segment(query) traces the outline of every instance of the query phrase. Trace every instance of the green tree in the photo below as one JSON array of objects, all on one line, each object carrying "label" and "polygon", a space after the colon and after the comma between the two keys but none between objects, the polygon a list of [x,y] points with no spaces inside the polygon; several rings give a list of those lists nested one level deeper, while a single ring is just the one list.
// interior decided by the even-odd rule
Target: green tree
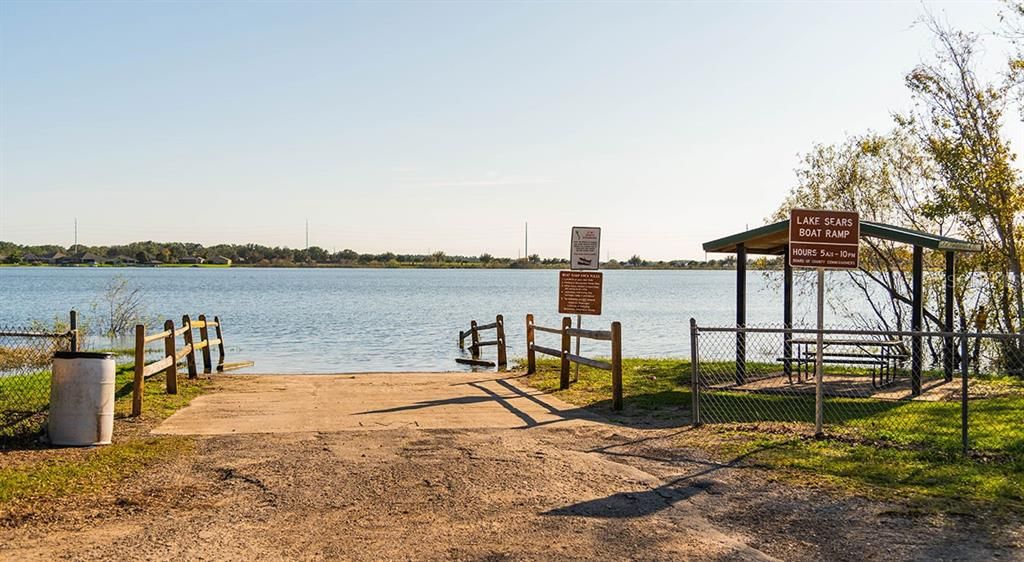
[{"label": "green tree", "polygon": [[942,25],[933,17],[925,20],[939,45],[933,61],[922,63],[907,75],[906,82],[917,103],[917,109],[904,124],[917,134],[936,164],[942,179],[937,185],[935,202],[931,210],[933,216],[954,216],[973,237],[984,244],[984,266],[988,279],[993,327],[1006,332],[1021,332],[1024,327],[1024,277],[1022,273],[1022,255],[1024,251],[1024,187],[1019,171],[1012,165],[1016,157],[1003,131],[1002,119],[1010,97],[1011,84],[1007,81],[985,81],[978,76],[976,69],[977,36]]}]

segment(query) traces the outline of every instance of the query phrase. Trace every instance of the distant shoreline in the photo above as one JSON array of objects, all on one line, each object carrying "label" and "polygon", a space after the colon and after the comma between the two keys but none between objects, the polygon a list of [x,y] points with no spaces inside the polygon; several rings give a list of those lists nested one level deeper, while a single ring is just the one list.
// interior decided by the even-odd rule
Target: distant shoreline
[{"label": "distant shoreline", "polygon": [[[473,264],[403,264],[398,266],[382,264],[328,264],[259,265],[255,264],[167,264],[151,265],[99,264],[95,265],[85,264],[61,265],[39,264],[0,264],[0,268],[51,269],[152,269],[156,268],[169,269],[197,268],[206,269],[369,269],[373,270],[390,269],[420,269],[441,270],[446,269],[503,271],[508,270],[569,270],[568,264],[551,265],[510,266],[506,265],[488,266]],[[666,266],[621,266],[615,267],[602,267],[600,271],[735,271],[735,266],[727,267],[688,267]],[[782,270],[777,267],[762,267],[748,264],[747,269],[751,271],[769,271]]]}]

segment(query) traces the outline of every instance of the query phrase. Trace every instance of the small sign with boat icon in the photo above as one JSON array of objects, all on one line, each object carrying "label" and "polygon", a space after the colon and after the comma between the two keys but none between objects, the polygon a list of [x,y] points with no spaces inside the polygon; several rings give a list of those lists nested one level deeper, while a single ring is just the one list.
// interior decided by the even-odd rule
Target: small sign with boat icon
[{"label": "small sign with boat icon", "polygon": [[600,263],[600,239],[601,229],[597,227],[572,227],[570,259],[570,270],[598,270]]}]

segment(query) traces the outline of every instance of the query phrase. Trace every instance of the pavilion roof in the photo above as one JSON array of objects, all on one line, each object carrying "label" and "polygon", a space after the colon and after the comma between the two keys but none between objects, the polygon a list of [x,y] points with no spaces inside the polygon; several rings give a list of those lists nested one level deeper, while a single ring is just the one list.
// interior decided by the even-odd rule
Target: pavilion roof
[{"label": "pavilion roof", "polygon": [[[706,252],[719,253],[736,253],[738,245],[743,243],[748,254],[782,255],[789,241],[789,221],[788,219],[704,243],[703,248]],[[869,237],[878,238],[943,251],[979,252],[982,248],[980,244],[949,237],[937,235],[888,224],[860,220],[860,238]]]}]

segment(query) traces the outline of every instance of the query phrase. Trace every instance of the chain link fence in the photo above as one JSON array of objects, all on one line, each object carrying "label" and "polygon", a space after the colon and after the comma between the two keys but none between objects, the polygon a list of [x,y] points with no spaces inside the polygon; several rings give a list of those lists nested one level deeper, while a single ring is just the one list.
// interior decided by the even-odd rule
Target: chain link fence
[{"label": "chain link fence", "polygon": [[73,350],[76,346],[76,331],[56,332],[46,332],[20,328],[0,327],[0,446],[37,435],[45,423],[49,400],[51,366],[54,352]]},{"label": "chain link fence", "polygon": [[[823,330],[820,358],[818,350],[818,331],[772,327],[745,328],[701,327],[691,320],[694,423],[755,423],[770,430],[809,432],[817,431],[872,442],[990,457],[1024,459],[1024,335],[1010,334],[927,332],[892,332],[832,329]],[[822,375],[816,375],[819,359]]]}]

